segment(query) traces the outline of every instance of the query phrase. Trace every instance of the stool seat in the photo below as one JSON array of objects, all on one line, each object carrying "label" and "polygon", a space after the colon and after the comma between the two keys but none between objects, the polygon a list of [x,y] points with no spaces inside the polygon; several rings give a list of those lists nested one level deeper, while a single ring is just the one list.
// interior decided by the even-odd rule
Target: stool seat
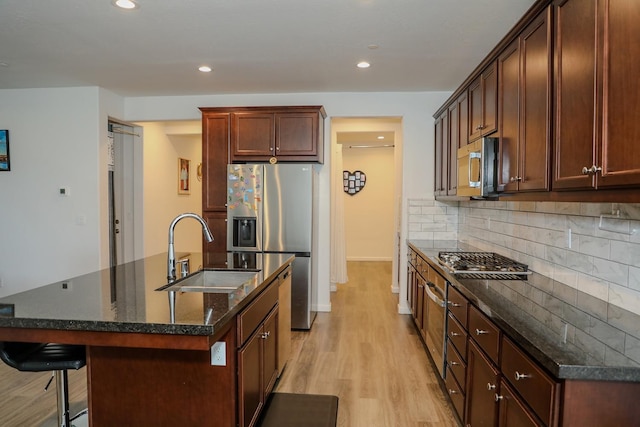
[{"label": "stool seat", "polygon": [[86,413],[86,409],[72,418],[69,413],[68,384],[67,370],[72,369],[78,370],[86,365],[86,346],[50,343],[0,342],[0,359],[10,366],[20,371],[38,372],[47,371],[54,371],[56,382],[58,427],[72,427],[72,421],[79,416]]},{"label": "stool seat", "polygon": [[20,371],[29,371],[34,372],[64,370],[73,369],[77,370],[86,365],[86,351],[84,346],[50,343],[45,344],[36,343],[6,342],[0,344],[0,358],[8,365]]}]

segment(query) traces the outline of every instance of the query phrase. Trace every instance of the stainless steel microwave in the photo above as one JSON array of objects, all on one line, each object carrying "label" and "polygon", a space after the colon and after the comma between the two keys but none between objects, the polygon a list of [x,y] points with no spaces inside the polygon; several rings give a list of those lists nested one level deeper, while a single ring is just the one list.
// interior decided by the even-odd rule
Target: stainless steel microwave
[{"label": "stainless steel microwave", "polygon": [[469,196],[473,198],[480,198],[496,196],[498,138],[492,137],[485,137],[459,149],[457,153],[458,167],[458,179],[457,196]]}]

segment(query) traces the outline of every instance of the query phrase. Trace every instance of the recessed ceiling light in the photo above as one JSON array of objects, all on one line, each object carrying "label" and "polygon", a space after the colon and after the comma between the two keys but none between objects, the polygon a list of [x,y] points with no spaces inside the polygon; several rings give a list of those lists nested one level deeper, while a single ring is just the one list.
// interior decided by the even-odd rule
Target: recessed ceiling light
[{"label": "recessed ceiling light", "polygon": [[362,61],[357,64],[358,69],[359,68],[363,68],[361,69],[369,68],[371,64],[365,61]]},{"label": "recessed ceiling light", "polygon": [[212,71],[212,68],[208,66],[204,65],[198,68],[198,70],[204,73],[207,73]]},{"label": "recessed ceiling light", "polygon": [[135,1],[131,0],[112,0],[112,4],[117,7],[124,9],[130,10],[138,8],[139,6]]},{"label": "recessed ceiling light", "polygon": [[374,50],[379,48],[380,47],[376,44],[371,44],[367,46],[368,48],[369,49]]}]

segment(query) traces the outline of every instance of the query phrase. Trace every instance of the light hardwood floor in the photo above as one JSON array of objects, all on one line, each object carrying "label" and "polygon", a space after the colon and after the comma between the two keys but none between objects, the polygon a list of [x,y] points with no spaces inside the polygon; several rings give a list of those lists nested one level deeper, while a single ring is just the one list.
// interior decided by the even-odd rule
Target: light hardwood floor
[{"label": "light hardwood floor", "polygon": [[[318,394],[330,394],[339,396],[338,427],[439,427],[458,426],[439,384],[410,316],[397,314],[397,295],[390,293],[391,275],[391,262],[349,262],[348,267],[349,283],[341,284],[331,297],[332,313],[319,313],[310,332],[293,332],[292,356],[276,387],[275,391]],[[55,426],[55,388],[53,383],[48,392],[42,392],[50,373],[29,373],[19,372],[0,363],[0,426],[7,427]],[[72,413],[86,406],[86,372],[84,368],[69,373]]]},{"label": "light hardwood floor", "polygon": [[390,292],[391,262],[348,262],[349,283],[340,285],[331,298],[332,313],[319,313],[310,332],[294,332],[293,337],[293,355],[279,381],[275,391],[317,394],[331,394],[339,396],[338,427],[410,427],[457,426],[421,341],[409,315],[397,315],[397,296]]}]

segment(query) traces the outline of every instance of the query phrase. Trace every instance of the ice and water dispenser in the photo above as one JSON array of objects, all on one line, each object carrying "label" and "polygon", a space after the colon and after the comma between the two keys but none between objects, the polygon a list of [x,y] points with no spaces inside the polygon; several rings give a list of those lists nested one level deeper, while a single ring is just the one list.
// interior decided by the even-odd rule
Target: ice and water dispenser
[{"label": "ice and water dispenser", "polygon": [[257,248],[256,233],[257,217],[233,217],[233,246],[236,248]]}]

